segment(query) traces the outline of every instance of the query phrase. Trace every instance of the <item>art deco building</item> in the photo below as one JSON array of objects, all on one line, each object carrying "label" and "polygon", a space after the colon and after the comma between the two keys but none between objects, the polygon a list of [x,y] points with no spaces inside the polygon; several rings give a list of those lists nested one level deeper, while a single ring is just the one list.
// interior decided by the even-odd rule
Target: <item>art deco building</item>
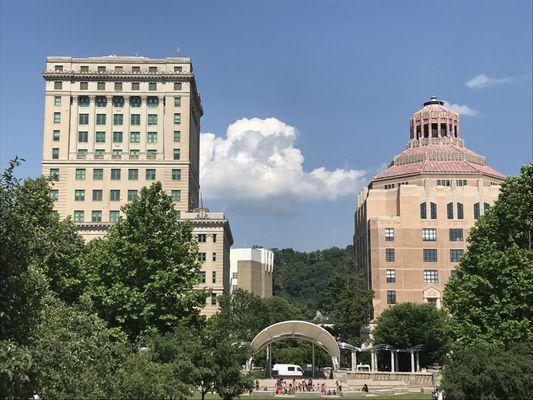
[{"label": "art deco building", "polygon": [[[181,57],[160,59],[109,56],[85,58],[48,57],[43,76],[46,82],[42,173],[59,178],[52,191],[56,209],[61,217],[72,216],[86,240],[106,234],[108,226],[117,221],[121,213],[121,206],[135,198],[142,187],[160,181],[164,189],[172,198],[183,219],[191,220],[200,244],[200,258],[203,263],[203,275],[213,273],[201,286],[213,287],[215,295],[229,290],[229,248],[233,244],[229,223],[222,213],[210,213],[205,210],[198,210],[199,188],[199,157],[200,121],[203,111],[190,58]],[[202,247],[206,245],[199,238],[217,237],[217,242],[209,251],[209,261]],[[205,312],[209,313],[216,308],[216,297],[209,299]]]},{"label": "art deco building", "polygon": [[458,114],[445,106],[443,102],[434,97],[410,117],[410,138],[405,150],[397,155],[385,170],[379,173],[358,196],[355,217],[354,248],[357,266],[366,277],[369,287],[375,292],[374,305],[374,319],[390,305],[401,302],[430,303],[440,308],[445,284],[453,272],[466,248],[469,231],[477,219],[487,211],[497,198],[504,175],[488,166],[484,157],[466,148],[462,139]]},{"label": "art deco building", "polygon": [[257,247],[245,248],[231,249],[230,256],[231,292],[237,288],[249,291],[263,298],[272,297],[272,286],[274,258],[273,250]]}]

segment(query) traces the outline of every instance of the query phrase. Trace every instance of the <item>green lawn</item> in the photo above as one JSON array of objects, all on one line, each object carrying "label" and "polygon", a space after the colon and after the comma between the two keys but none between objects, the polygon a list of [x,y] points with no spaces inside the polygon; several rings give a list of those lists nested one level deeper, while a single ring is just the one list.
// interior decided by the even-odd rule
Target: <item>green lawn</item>
[{"label": "green lawn", "polygon": [[[342,397],[334,397],[331,399],[340,400],[345,399],[349,400],[362,399],[385,400],[431,400],[431,394],[427,393],[403,393],[401,394],[393,395],[389,395],[375,396],[370,394],[365,397],[357,396],[359,397],[351,396],[348,394]],[[207,400],[220,400],[220,397],[217,395],[208,393],[205,398]],[[294,397],[282,396],[276,396],[271,398],[275,400],[285,398],[290,399],[294,399]],[[321,399],[316,397],[311,397],[307,399],[302,397],[298,397],[298,400],[316,400]],[[193,400],[201,399],[199,395],[193,397]],[[241,400],[246,398],[253,399],[248,397],[247,395],[241,396]]]}]

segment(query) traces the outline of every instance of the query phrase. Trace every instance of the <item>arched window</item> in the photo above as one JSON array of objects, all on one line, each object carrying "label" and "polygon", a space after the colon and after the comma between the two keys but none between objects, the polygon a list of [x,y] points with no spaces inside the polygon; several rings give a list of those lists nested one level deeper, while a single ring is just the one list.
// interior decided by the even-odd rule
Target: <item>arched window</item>
[{"label": "arched window", "polygon": [[423,219],[427,219],[427,214],[426,203],[424,202],[422,203],[420,203],[420,218]]},{"label": "arched window", "polygon": [[430,205],[431,219],[437,219],[437,207],[436,203],[431,202]]},{"label": "arched window", "polygon": [[449,219],[453,219],[454,217],[453,203],[451,202],[447,204],[447,218]]},{"label": "arched window", "polygon": [[485,201],[484,206],[484,212],[486,213],[490,208],[490,207],[489,203],[486,203]]},{"label": "arched window", "polygon": [[480,214],[480,203],[478,202],[479,203],[475,203],[473,207],[474,215],[474,219],[477,220],[479,218]]},{"label": "arched window", "polygon": [[463,203],[457,203],[457,218],[460,219],[464,219]]}]

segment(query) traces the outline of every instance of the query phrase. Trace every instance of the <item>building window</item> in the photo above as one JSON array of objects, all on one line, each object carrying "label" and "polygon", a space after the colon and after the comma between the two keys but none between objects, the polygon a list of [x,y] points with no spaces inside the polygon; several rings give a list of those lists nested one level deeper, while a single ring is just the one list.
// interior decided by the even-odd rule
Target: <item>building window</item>
[{"label": "building window", "polygon": [[98,73],[105,73],[106,71],[106,66],[98,66],[97,69]]},{"label": "building window", "polygon": [[121,159],[122,157],[122,149],[113,149],[112,156],[113,159]]},{"label": "building window", "polygon": [[426,262],[437,262],[437,249],[423,249],[423,261]]},{"label": "building window", "polygon": [[174,113],[174,124],[180,124],[181,122],[181,113]]},{"label": "building window", "polygon": [[450,262],[459,262],[464,253],[464,250],[462,249],[450,249]]},{"label": "building window", "polygon": [[105,143],[105,132],[103,131],[97,131],[95,134],[95,142],[98,143]]},{"label": "building window", "polygon": [[131,90],[134,91],[139,91],[140,89],[140,83],[138,82],[132,82],[131,85]]},{"label": "building window", "polygon": [[440,186],[451,186],[451,180],[447,179],[438,179],[437,181],[437,185]]},{"label": "building window", "polygon": [[437,207],[436,203],[431,202],[430,205],[431,220],[432,219],[437,219]]},{"label": "building window", "polygon": [[457,203],[457,218],[462,220],[463,218],[464,220],[464,213],[463,204],[461,203]]},{"label": "building window", "polygon": [[139,159],[139,157],[140,151],[136,149],[134,150],[130,150],[129,155],[130,153],[130,159]]},{"label": "building window", "polygon": [[208,235],[204,234],[199,234],[198,233],[197,238],[198,243],[205,243],[206,241],[206,236]]},{"label": "building window", "polygon": [[84,168],[77,168],[75,171],[75,179],[78,180],[85,180],[86,178],[86,169]]},{"label": "building window", "polygon": [[91,217],[92,222],[101,222],[102,220],[102,211],[98,210],[96,211],[92,211],[92,219]]},{"label": "building window", "polygon": [[88,82],[80,82],[80,90],[88,90]]},{"label": "building window", "polygon": [[212,271],[212,283],[216,283],[216,271]]},{"label": "building window", "polygon": [[486,213],[490,208],[490,204],[485,202],[484,203],[484,213]]},{"label": "building window", "polygon": [[86,131],[79,131],[78,134],[78,142],[85,143],[89,142],[88,141],[88,132]]},{"label": "building window", "polygon": [[181,201],[181,190],[172,190],[171,193],[172,201],[177,202]]},{"label": "building window", "polygon": [[138,190],[128,190],[128,201],[132,201],[136,199],[138,195]]},{"label": "building window", "polygon": [[93,190],[92,193],[92,200],[95,201],[102,201],[103,197],[103,191],[101,190]]},{"label": "building window", "polygon": [[198,274],[199,278],[199,283],[204,284],[206,281],[206,276],[204,271],[200,271]]},{"label": "building window", "polygon": [[389,283],[396,283],[395,270],[396,269],[387,269],[386,272],[386,282]]},{"label": "building window", "polygon": [[149,72],[152,73],[156,73],[157,71],[157,67],[153,66],[150,66],[149,68]]},{"label": "building window", "polygon": [[58,130],[54,130],[53,133],[53,141],[59,141],[60,139],[60,131]]},{"label": "building window", "polygon": [[110,190],[110,201],[120,201],[120,190]]},{"label": "building window", "polygon": [[463,229],[457,228],[450,228],[449,231],[449,241],[454,242],[462,242],[463,240]]},{"label": "building window", "polygon": [[396,185],[393,183],[391,184],[386,184],[384,185],[384,189],[386,189],[386,190],[395,188]]},{"label": "building window", "polygon": [[113,143],[122,143],[123,139],[123,133],[118,131],[114,132],[113,133]]},{"label": "building window", "polygon": [[75,212],[74,210],[74,221],[77,222],[84,222],[84,211],[80,210],[76,210]]},{"label": "building window", "polygon": [[113,105],[114,107],[119,108],[123,107],[124,105],[124,97],[120,96],[114,96],[112,99]]},{"label": "building window", "polygon": [[117,210],[111,210],[109,213],[109,219],[111,223],[115,223],[119,220],[120,214],[121,213]]},{"label": "building window", "polygon": [[120,73],[124,72],[123,71],[123,67],[121,66],[115,66],[115,72]]},{"label": "building window", "polygon": [[111,169],[111,180],[120,180],[121,178],[121,169]]},{"label": "building window", "polygon": [[181,106],[181,97],[174,97],[174,106],[177,107]]},{"label": "building window", "polygon": [[216,252],[213,252],[212,255],[212,261],[215,262],[216,262]]},{"label": "building window", "polygon": [[82,125],[87,125],[89,122],[89,114],[79,114],[79,124]]},{"label": "building window", "polygon": [[96,125],[105,125],[106,123],[106,114],[96,114]]},{"label": "building window", "polygon": [[420,218],[423,219],[427,219],[427,214],[426,203],[424,202],[425,203],[420,203]]},{"label": "building window", "polygon": [[60,123],[61,121],[61,113],[59,112],[54,112],[53,122],[56,123]]},{"label": "building window", "polygon": [[51,168],[49,171],[50,178],[53,180],[59,180],[59,169],[55,168]]},{"label": "building window", "polygon": [[237,272],[233,272],[232,275],[232,279],[238,279],[238,274]]},{"label": "building window", "polygon": [[394,249],[389,248],[385,249],[386,262],[394,262],[395,260],[395,249]]},{"label": "building window", "polygon": [[53,200],[53,202],[58,200],[58,190],[56,189],[52,189],[50,192],[50,198],[52,202]]},{"label": "building window", "polygon": [[148,107],[157,107],[159,103],[159,99],[156,97],[151,96],[147,98],[147,103]]},{"label": "building window", "polygon": [[148,180],[155,180],[156,178],[156,170],[154,169],[146,169],[145,175],[145,179]]},{"label": "building window", "polygon": [[157,84],[154,82],[150,82],[149,85],[149,91],[156,91],[157,89]]},{"label": "building window", "polygon": [[147,159],[156,159],[157,152],[158,151],[154,149],[150,149],[148,150],[147,151]]},{"label": "building window", "polygon": [[216,306],[217,304],[217,295],[214,293],[212,293],[211,296],[211,304],[212,306]]},{"label": "building window", "polygon": [[476,203],[473,205],[474,213],[474,219],[477,220],[479,218],[480,214],[480,203]]},{"label": "building window", "polygon": [[130,142],[133,143],[139,143],[140,141],[140,132],[130,132]]},{"label": "building window", "polygon": [[175,160],[179,160],[180,158],[180,149],[174,149],[173,152],[173,159]]},{"label": "building window", "polygon": [[199,252],[198,255],[198,261],[203,262],[207,261],[206,260],[206,253],[204,252]]},{"label": "building window", "polygon": [[131,114],[130,119],[131,126],[132,125],[140,125],[140,114]]},{"label": "building window", "polygon": [[122,125],[123,123],[123,114],[114,114],[113,117],[113,121],[114,125]]},{"label": "building window", "polygon": [[58,72],[62,72],[63,70],[63,66],[61,65],[55,65],[55,71]]},{"label": "building window", "polygon": [[437,306],[437,298],[426,298],[426,300],[427,304],[428,304],[436,308]]},{"label": "building window", "polygon": [[387,293],[387,304],[391,305],[392,304],[396,304],[396,291],[392,290],[388,290]]},{"label": "building window", "polygon": [[147,142],[153,144],[153,143],[157,143],[157,132],[148,132],[147,137]]},{"label": "building window", "polygon": [[95,99],[96,107],[106,107],[107,103],[107,98],[102,96],[97,96]]},{"label": "building window", "polygon": [[136,108],[141,106],[141,103],[142,101],[140,97],[130,97],[129,103],[130,101],[130,106]]},{"label": "building window", "polygon": [[54,81],[54,89],[57,90],[61,90],[62,88],[62,81]]},{"label": "building window", "polygon": [[59,148],[52,148],[52,159],[59,159]]},{"label": "building window", "polygon": [[385,228],[385,240],[388,241],[394,241],[394,228]]},{"label": "building window", "polygon": [[175,91],[180,90],[182,90],[182,83],[180,82],[174,82],[174,89]]},{"label": "building window", "polygon": [[61,104],[61,96],[54,96],[54,105],[56,106],[60,106]]},{"label": "building window", "polygon": [[157,114],[148,114],[148,120],[147,118],[148,124],[149,125],[157,125]]},{"label": "building window", "polygon": [[86,159],[88,150],[86,149],[78,149],[77,152],[77,158],[80,159]]},{"label": "building window", "polygon": [[456,186],[467,186],[467,180],[465,179],[460,179],[456,180]]},{"label": "building window", "polygon": [[89,67],[87,66],[80,66],[80,72],[87,73],[89,72]]},{"label": "building window", "polygon": [[103,178],[103,169],[93,169],[93,180],[102,180]]},{"label": "building window", "polygon": [[424,273],[424,283],[438,283],[438,270],[424,270],[423,275]]},{"label": "building window", "polygon": [[217,235],[215,234],[212,235],[213,241],[213,243],[215,243],[217,239]]},{"label": "building window", "polygon": [[447,203],[447,218],[449,219],[453,219],[454,217],[454,210],[453,203],[451,202],[449,203]]},{"label": "building window", "polygon": [[138,66],[132,66],[132,72],[135,73],[140,73],[140,67]]},{"label": "building window", "polygon": [[85,199],[85,190],[80,189],[76,189],[78,190],[75,190],[75,201],[84,201]]},{"label": "building window", "polygon": [[174,131],[173,136],[174,143],[175,142],[180,142],[180,135],[181,137],[180,131]]},{"label": "building window", "polygon": [[106,83],[104,82],[97,82],[97,90],[105,90],[105,87]]},{"label": "building window", "polygon": [[85,96],[80,96],[78,99],[78,105],[81,107],[88,107],[90,103],[90,101],[89,97]]},{"label": "building window", "polygon": [[172,169],[172,180],[177,181],[181,180],[181,169]]},{"label": "building window", "polygon": [[423,228],[422,233],[422,240],[425,241],[436,241],[436,229],[434,228]]},{"label": "building window", "polygon": [[117,91],[122,91],[123,86],[122,83],[123,82],[115,82],[114,85],[114,90]]},{"label": "building window", "polygon": [[94,158],[97,159],[103,159],[105,154],[105,149],[95,149],[94,152]]}]

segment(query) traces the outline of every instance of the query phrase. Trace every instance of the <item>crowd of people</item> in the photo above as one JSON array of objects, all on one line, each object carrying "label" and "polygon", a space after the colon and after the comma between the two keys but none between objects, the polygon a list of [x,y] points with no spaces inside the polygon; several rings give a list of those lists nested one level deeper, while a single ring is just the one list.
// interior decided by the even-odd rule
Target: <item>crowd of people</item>
[{"label": "crowd of people", "polygon": [[[275,391],[276,394],[280,394],[293,395],[297,392],[319,392],[323,395],[340,395],[342,391],[342,384],[337,381],[335,383],[335,388],[327,388],[325,383],[318,383],[314,384],[312,378],[307,379],[309,380],[304,379],[300,381],[295,379],[288,383],[284,378],[278,378],[276,382]],[[258,383],[256,383],[256,389],[258,389]]]}]

